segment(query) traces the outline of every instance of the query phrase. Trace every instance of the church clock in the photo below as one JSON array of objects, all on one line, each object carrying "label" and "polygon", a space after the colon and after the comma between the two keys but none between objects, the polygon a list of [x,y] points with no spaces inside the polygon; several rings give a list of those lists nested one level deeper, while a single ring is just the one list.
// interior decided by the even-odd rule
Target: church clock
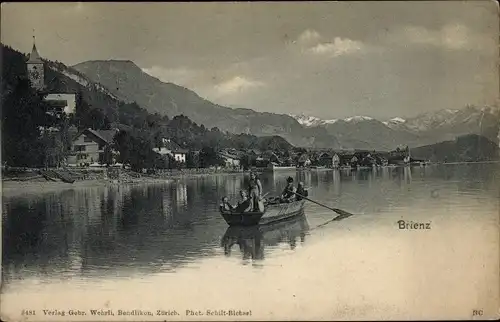
[{"label": "church clock", "polygon": [[27,62],[27,66],[28,76],[30,80],[33,87],[39,90],[43,90],[44,86],[44,63],[39,54],[36,47],[35,43],[33,43],[32,51]]},{"label": "church clock", "polygon": [[40,79],[40,75],[39,71],[35,68],[37,67],[33,67],[33,69],[31,71],[31,76],[33,79],[34,80],[39,81]]}]

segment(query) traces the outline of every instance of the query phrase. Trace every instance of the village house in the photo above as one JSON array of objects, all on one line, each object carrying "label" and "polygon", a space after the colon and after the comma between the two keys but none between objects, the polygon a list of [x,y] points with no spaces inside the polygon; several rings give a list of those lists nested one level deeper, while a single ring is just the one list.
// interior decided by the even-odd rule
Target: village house
[{"label": "village house", "polygon": [[340,158],[338,154],[333,152],[333,156],[331,153],[326,152],[319,154],[318,161],[318,165],[330,168],[338,168],[340,165]]},{"label": "village house", "polygon": [[319,166],[323,166],[327,167],[331,166],[331,156],[329,153],[325,152],[322,153],[321,152],[317,158],[317,163]]},{"label": "village house", "polygon": [[377,164],[383,166],[387,166],[389,164],[388,159],[380,155],[376,155],[375,157]]},{"label": "village house", "polygon": [[321,160],[320,161],[322,154],[323,156],[324,152],[318,151],[314,152],[309,152],[309,158],[311,162],[311,165],[316,166],[320,166],[323,164],[320,164]]},{"label": "village house", "polygon": [[248,155],[249,154],[256,157],[260,156],[262,153],[262,151],[258,149],[253,148],[255,149],[251,149],[248,151]]},{"label": "village house", "polygon": [[239,169],[241,164],[240,159],[236,151],[223,151],[219,152],[220,157],[221,156],[225,163],[225,167],[230,168],[237,168]]},{"label": "village house", "polygon": [[355,156],[353,153],[348,153],[344,152],[344,153],[339,154],[339,162],[340,166],[349,166],[351,165],[353,161],[357,161],[357,159],[352,159],[356,157]]},{"label": "village house", "polygon": [[69,114],[75,113],[76,109],[76,94],[70,93],[50,93],[45,96],[45,101],[47,101],[52,108],[52,112],[56,114],[56,115]]},{"label": "village house", "polygon": [[279,157],[272,151],[268,150],[268,151],[263,152],[260,156],[256,158],[256,166],[259,167],[266,167],[271,163],[273,163],[279,165],[282,163]]},{"label": "village house", "polygon": [[283,167],[284,166],[288,166],[289,167],[291,166],[295,166],[295,163],[292,157],[290,155],[289,157],[285,157],[282,162]]},{"label": "village house", "polygon": [[377,162],[375,158],[373,157],[371,153],[366,153],[368,154],[364,154],[359,163],[359,165],[364,166],[373,166],[377,164]]},{"label": "village house", "polygon": [[153,151],[159,154],[164,156],[168,155],[170,156],[176,161],[180,163],[186,163],[186,158],[188,151],[187,149],[184,149],[180,147],[177,143],[170,139],[162,138],[162,141],[159,147],[157,147],[153,148]]},{"label": "village house", "polygon": [[311,161],[308,155],[304,153],[298,158],[297,162],[297,166],[300,167],[306,167],[311,165]]},{"label": "village house", "polygon": [[332,158],[332,168],[336,169],[337,168],[340,166],[340,158],[338,154],[336,153],[335,152]]},{"label": "village house", "polygon": [[69,166],[88,166],[94,164],[103,164],[105,161],[105,148],[113,142],[114,136],[119,132],[116,130],[94,130],[89,128],[81,131],[75,136],[72,142],[71,149],[67,162]]}]

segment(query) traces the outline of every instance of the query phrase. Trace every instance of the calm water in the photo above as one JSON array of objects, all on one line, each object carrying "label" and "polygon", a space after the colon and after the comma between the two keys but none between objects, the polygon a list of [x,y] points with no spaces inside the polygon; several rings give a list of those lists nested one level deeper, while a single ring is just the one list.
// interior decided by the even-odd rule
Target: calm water
[{"label": "calm water", "polygon": [[[275,194],[283,188],[286,177],[291,174],[309,187],[310,197],[327,205],[340,208],[356,214],[344,220],[329,222],[336,214],[315,204],[307,203],[304,217],[263,232],[230,230],[218,213],[219,200],[225,194],[234,200],[244,185],[244,177],[225,175],[183,180],[161,185],[84,188],[31,197],[15,197],[3,200],[2,311],[9,316],[19,316],[21,309],[37,309],[34,319],[47,320],[41,309],[84,310],[97,308],[156,310],[177,310],[180,314],[176,319],[201,319],[196,316],[185,316],[185,310],[252,310],[250,319],[334,319],[469,318],[473,309],[481,309],[491,316],[497,303],[498,293],[500,174],[496,164],[437,166],[407,169],[402,168],[352,172],[316,171],[262,175],[264,190]],[[429,223],[431,230],[399,230],[398,220]],[[147,319],[160,320],[173,317],[152,316]],[[204,316],[200,318],[220,320],[221,316]],[[93,319],[88,314],[77,319]],[[67,316],[50,319],[68,320]],[[125,317],[115,316],[109,318],[119,320]]]}]

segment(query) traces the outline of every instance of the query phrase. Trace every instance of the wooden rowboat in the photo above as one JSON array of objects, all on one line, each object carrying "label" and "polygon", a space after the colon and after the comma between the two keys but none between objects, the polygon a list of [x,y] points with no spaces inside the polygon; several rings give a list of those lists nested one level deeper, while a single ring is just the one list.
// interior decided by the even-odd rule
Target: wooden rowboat
[{"label": "wooden rowboat", "polygon": [[221,214],[229,226],[244,226],[265,225],[287,219],[299,215],[303,214],[305,200],[304,200],[287,203],[271,204],[266,205],[264,212],[241,212],[222,210],[221,208]]}]

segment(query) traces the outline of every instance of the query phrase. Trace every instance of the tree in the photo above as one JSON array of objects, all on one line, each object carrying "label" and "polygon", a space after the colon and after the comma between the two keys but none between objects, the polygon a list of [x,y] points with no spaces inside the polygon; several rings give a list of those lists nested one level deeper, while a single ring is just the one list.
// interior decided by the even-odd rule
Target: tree
[{"label": "tree", "polygon": [[3,158],[8,164],[20,166],[35,166],[43,164],[44,155],[40,129],[49,126],[54,123],[54,118],[48,114],[49,106],[43,99],[42,95],[32,88],[28,80],[23,79],[19,79],[12,91],[2,99],[2,152]]},{"label": "tree", "polygon": [[111,123],[109,119],[101,109],[94,108],[83,98],[83,94],[79,92],[76,97],[76,112],[73,121],[76,126],[80,129],[90,128],[96,130],[109,130]]},{"label": "tree", "polygon": [[102,160],[99,160],[101,164],[104,164],[108,166],[114,163],[115,159],[114,152],[113,154],[114,146],[114,142],[112,142],[104,147],[103,155],[102,156]]},{"label": "tree", "polygon": [[189,168],[196,168],[200,167],[200,161],[199,154],[196,153],[192,151],[188,151],[190,152],[186,155],[186,167]]},{"label": "tree", "polygon": [[55,120],[50,128],[43,129],[40,138],[44,153],[44,158],[43,165],[46,167],[60,167],[66,160],[71,148],[71,140],[69,127],[69,121],[65,114],[62,114]]},{"label": "tree", "polygon": [[121,131],[114,137],[114,143],[116,148],[119,152],[119,161],[124,164],[129,164],[133,171],[141,172],[143,168],[150,169],[155,167],[157,160],[157,153],[152,150],[152,143],[146,136],[147,134],[136,132],[134,133],[125,131]]},{"label": "tree", "polygon": [[256,165],[256,157],[247,153],[246,153],[239,158],[240,164],[243,168],[244,170],[248,170],[251,167]]},{"label": "tree", "polygon": [[200,163],[201,167],[206,168],[210,167],[211,166],[220,166],[224,165],[224,162],[213,147],[210,147],[206,146],[204,147],[203,147],[200,153]]}]

